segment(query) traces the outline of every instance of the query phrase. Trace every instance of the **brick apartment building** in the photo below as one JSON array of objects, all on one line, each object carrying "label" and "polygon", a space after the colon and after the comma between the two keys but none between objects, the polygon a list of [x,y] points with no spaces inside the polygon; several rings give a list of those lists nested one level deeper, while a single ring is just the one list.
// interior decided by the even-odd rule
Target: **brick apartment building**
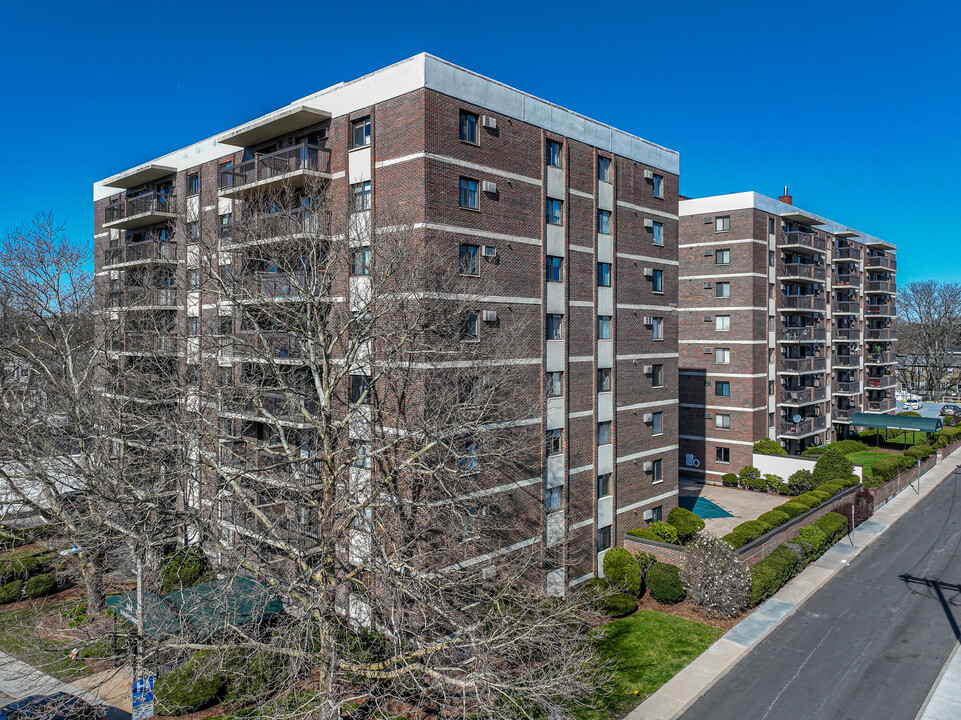
[{"label": "brick apartment building", "polygon": [[753,443],[764,436],[776,440],[793,455],[810,446],[848,437],[854,412],[892,412],[895,408],[895,246],[794,206],[788,194],[776,199],[750,192],[680,200],[679,291],[680,471],[684,477],[713,481],[750,463]]},{"label": "brick apartment building", "polygon": [[[191,239],[204,228],[218,228],[226,239],[245,215],[245,187],[265,187],[306,175],[326,183],[331,197],[358,216],[377,217],[378,207],[401,203],[416,228],[442,230],[452,240],[437,251],[493,282],[497,291],[484,296],[482,311],[536,313],[540,337],[518,351],[515,362],[532,366],[531,383],[516,392],[540,394],[541,416],[529,419],[541,436],[540,477],[504,477],[500,484],[482,488],[489,495],[510,492],[514,511],[532,517],[526,537],[502,547],[567,545],[563,560],[545,578],[553,593],[595,576],[604,550],[618,543],[625,533],[676,506],[678,463],[678,154],[423,53],[351,82],[335,85],[246,124],[94,184],[96,273],[106,307],[129,307],[132,292],[156,297],[138,308],[157,317],[152,331],[125,325],[109,346],[118,375],[144,374],[142,383],[126,383],[122,392],[151,397],[151,362],[184,368],[189,386],[193,368],[212,361],[231,374],[230,362],[204,351],[203,335],[231,320],[216,295],[197,286],[197,273],[212,260]],[[193,404],[211,422],[230,418],[223,403]],[[143,290],[146,269],[163,271],[163,281]],[[759,421],[736,436],[747,441],[768,425]],[[744,239],[730,251],[737,267],[761,260],[740,259]],[[735,212],[738,237],[756,237]],[[763,383],[737,380],[756,394]]]}]

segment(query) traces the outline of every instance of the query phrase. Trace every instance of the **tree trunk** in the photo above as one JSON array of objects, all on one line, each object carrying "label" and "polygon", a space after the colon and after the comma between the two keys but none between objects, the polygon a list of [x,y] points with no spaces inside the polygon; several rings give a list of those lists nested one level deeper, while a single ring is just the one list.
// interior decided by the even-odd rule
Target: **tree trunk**
[{"label": "tree trunk", "polygon": [[100,613],[104,608],[103,577],[99,565],[97,556],[86,558],[81,561],[81,570],[84,583],[86,587],[87,599],[87,610],[88,614]]}]

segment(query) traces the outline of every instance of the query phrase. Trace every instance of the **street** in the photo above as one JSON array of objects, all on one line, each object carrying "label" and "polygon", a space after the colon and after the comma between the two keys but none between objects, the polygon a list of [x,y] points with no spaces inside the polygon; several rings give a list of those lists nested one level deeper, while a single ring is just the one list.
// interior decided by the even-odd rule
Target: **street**
[{"label": "street", "polygon": [[913,720],[947,659],[961,637],[954,608],[959,603],[961,576],[961,474],[955,472],[911,511],[891,527],[766,638],[684,714],[682,720],[797,720],[807,718]]}]

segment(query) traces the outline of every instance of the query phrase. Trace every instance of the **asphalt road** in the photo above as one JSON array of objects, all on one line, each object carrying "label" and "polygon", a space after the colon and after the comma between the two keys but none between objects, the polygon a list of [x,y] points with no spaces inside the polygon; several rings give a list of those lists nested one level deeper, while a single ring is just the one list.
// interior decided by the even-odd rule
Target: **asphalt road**
[{"label": "asphalt road", "polygon": [[951,652],[961,637],[961,478],[957,471],[853,560],[727,674],[683,715],[681,720],[865,720],[913,720]]}]

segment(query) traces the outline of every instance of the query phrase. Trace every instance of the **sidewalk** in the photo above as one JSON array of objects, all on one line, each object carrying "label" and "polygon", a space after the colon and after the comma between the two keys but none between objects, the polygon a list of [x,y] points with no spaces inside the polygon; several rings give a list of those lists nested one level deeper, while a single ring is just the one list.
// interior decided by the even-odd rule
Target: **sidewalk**
[{"label": "sidewalk", "polygon": [[[873,516],[804,570],[771,598],[757,608],[697,658],[630,713],[626,720],[675,720],[721,678],[725,676],[745,655],[855,557],[926,496],[961,465],[961,449],[958,449],[920,478],[920,495],[916,491],[918,483],[907,487],[876,511]],[[961,661],[956,654],[946,667],[940,682],[926,705],[933,712],[959,705],[940,705],[935,702],[941,685],[945,685],[944,700],[961,703],[958,681],[961,676]],[[935,714],[919,716],[925,720],[938,720],[961,717],[956,713],[948,715]]]}]

